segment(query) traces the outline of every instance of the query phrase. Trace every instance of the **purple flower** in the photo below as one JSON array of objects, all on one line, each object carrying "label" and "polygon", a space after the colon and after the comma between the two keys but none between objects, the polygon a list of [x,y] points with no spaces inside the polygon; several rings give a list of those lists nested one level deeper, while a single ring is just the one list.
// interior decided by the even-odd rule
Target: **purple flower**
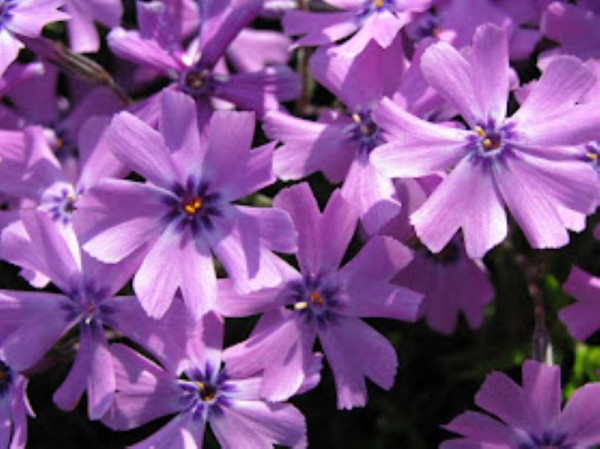
[{"label": "purple flower", "polygon": [[451,172],[422,207],[411,215],[411,220],[421,241],[433,252],[439,252],[462,227],[467,254],[477,259],[505,238],[507,231],[506,205],[534,248],[556,248],[569,242],[567,229],[595,208],[597,178],[593,168],[573,155],[578,152],[573,147],[596,138],[600,121],[600,110],[593,104],[579,105],[575,104],[596,81],[592,73],[573,57],[555,58],[547,68],[534,91],[512,117],[506,118],[509,78],[509,70],[506,31],[493,25],[487,25],[479,28],[474,37],[472,52],[468,60],[448,44],[438,43],[428,48],[422,59],[422,69],[427,80],[465,119],[470,129],[460,129],[428,123],[411,115],[387,99],[374,113],[375,122],[389,135],[389,142],[373,151],[370,159],[380,171],[390,177],[417,177],[451,168]]},{"label": "purple flower", "polygon": [[169,4],[161,1],[137,2],[140,31],[130,31],[120,28],[113,29],[108,37],[109,46],[119,56],[167,76],[175,81],[170,87],[185,92],[196,100],[198,111],[197,116],[201,126],[207,123],[215,101],[232,103],[243,109],[256,111],[260,117],[266,110],[279,108],[279,101],[291,100],[298,96],[300,88],[299,77],[287,65],[276,65],[254,72],[229,75],[221,69],[223,58],[228,47],[246,25],[256,17],[261,10],[262,0],[237,0],[226,2],[212,0],[202,3],[202,22],[197,36],[185,50],[182,46],[182,18],[174,13],[184,8],[180,0]]},{"label": "purple flower", "polygon": [[82,53],[95,52],[99,50],[100,46],[100,40],[96,29],[95,20],[110,28],[114,27],[119,24],[123,11],[121,0],[65,0],[65,9],[71,17],[67,24],[69,35],[70,48],[75,52]]},{"label": "purple flower", "polygon": [[[51,150],[45,130],[38,126],[27,127],[23,134],[24,143],[14,142],[14,135],[5,135],[8,143],[14,145],[11,152],[6,151],[0,166],[0,191],[21,202],[16,208],[3,214],[6,220],[14,223],[19,219],[18,210],[36,208],[48,214],[66,240],[73,254],[78,254],[80,250],[76,232],[82,232],[88,227],[87,214],[79,208],[79,202],[85,193],[101,179],[105,177],[120,177],[127,173],[124,167],[109,150],[105,138],[105,132],[108,126],[108,117],[97,117],[89,120],[81,128],[82,132],[78,152],[79,156],[78,160],[67,157],[63,166]],[[22,275],[33,285],[41,289],[49,280],[40,273],[23,270]]]},{"label": "purple flower", "polygon": [[34,416],[27,399],[26,395],[26,391],[28,380],[22,375],[0,360],[0,449],[25,449],[27,438],[27,415]]},{"label": "purple flower", "polygon": [[383,142],[381,132],[371,118],[372,107],[385,95],[393,95],[400,85],[404,58],[401,39],[397,39],[386,50],[373,43],[369,44],[362,53],[353,59],[337,56],[333,47],[319,49],[310,60],[310,66],[313,76],[339,98],[348,108],[349,114],[335,113],[323,114],[319,121],[315,123],[278,112],[271,112],[266,115],[264,129],[270,138],[281,140],[284,144],[274,155],[274,173],[283,180],[298,179],[307,176],[321,169],[333,183],[343,179],[342,195],[360,214],[367,232],[374,234],[384,224],[400,211],[400,204],[394,196],[394,189],[391,181],[378,173],[369,161],[370,151]]},{"label": "purple flower", "polygon": [[329,44],[351,36],[347,41],[337,47],[337,51],[341,56],[352,57],[362,52],[369,42],[373,40],[384,49],[391,45],[398,33],[410,20],[413,13],[426,10],[431,4],[432,0],[324,0],[341,11],[320,13],[300,11],[287,11],[282,22],[285,33],[289,35],[304,35],[297,41],[297,45],[320,45]]},{"label": "purple flower", "polygon": [[194,102],[188,95],[168,90],[163,96],[160,133],[129,113],[123,112],[115,117],[109,130],[109,142],[117,158],[149,182],[143,184],[129,181],[109,180],[102,183],[83,199],[82,206],[96,214],[97,221],[86,234],[84,249],[104,262],[115,263],[147,244],[149,250],[134,279],[134,288],[145,310],[153,317],[163,317],[179,288],[190,312],[197,318],[212,308],[216,295],[216,277],[212,253],[222,263],[237,289],[244,292],[275,285],[281,281],[278,258],[270,251],[291,252],[295,250],[295,235],[290,218],[284,211],[233,205],[233,201],[253,193],[275,181],[271,170],[273,145],[269,144],[250,152],[255,126],[254,114],[250,113],[221,111],[215,113],[209,125],[206,141],[200,139]]},{"label": "purple flower", "polygon": [[0,76],[4,73],[8,66],[17,58],[19,50],[25,46],[19,39],[19,35],[21,35],[33,38],[39,36],[44,26],[51,22],[69,19],[68,15],[56,9],[65,4],[65,0],[0,0]]},{"label": "purple flower", "polygon": [[514,60],[520,60],[528,58],[541,37],[541,33],[530,25],[539,23],[540,12],[534,0],[523,0],[516,2],[509,0],[482,0],[475,2],[467,0],[447,0],[438,2],[436,13],[425,13],[420,15],[406,27],[407,33],[415,42],[427,37],[433,37],[452,44],[459,49],[469,44],[475,31],[478,27],[487,23],[493,23],[503,27],[507,27],[509,31],[510,58]]},{"label": "purple flower", "polygon": [[420,315],[425,317],[428,325],[436,331],[447,334],[453,332],[456,327],[459,311],[463,312],[468,323],[471,328],[479,328],[483,321],[483,312],[485,305],[493,299],[494,292],[487,277],[485,269],[482,263],[468,258],[460,241],[452,239],[443,250],[435,255],[426,249],[417,250],[412,262],[394,278],[395,282],[424,294]]},{"label": "purple flower", "polygon": [[[583,59],[594,58],[600,57],[600,50],[596,44],[600,39],[600,11],[595,11],[588,9],[580,5],[573,5],[566,3],[557,1],[550,4],[543,17],[541,27],[544,35],[560,44],[558,52],[562,54],[570,54]],[[557,53],[557,50],[551,50],[552,55]]]},{"label": "purple flower", "polygon": [[113,345],[111,349],[117,374],[116,381],[117,391],[113,405],[103,419],[104,423],[115,430],[127,430],[144,424],[161,416],[174,415],[171,421],[149,438],[133,446],[132,449],[191,449],[202,448],[205,429],[208,424],[223,448],[242,448],[246,447],[269,448],[276,444],[298,449],[306,447],[306,430],[303,416],[297,409],[288,404],[262,401],[259,397],[260,377],[242,378],[228,374],[227,366],[221,367],[222,320],[210,312],[202,321],[202,329],[187,345],[187,359],[184,369],[171,369],[168,358],[160,361],[164,363],[164,369],[124,345]]},{"label": "purple flower", "polygon": [[287,280],[274,288],[251,293],[248,297],[237,294],[225,281],[220,286],[217,309],[227,316],[244,316],[256,313],[265,313],[249,339],[229,349],[224,356],[230,373],[242,376],[249,376],[262,372],[264,377],[260,388],[261,396],[271,400],[282,400],[297,392],[306,379],[313,346],[318,336],[335,378],[339,409],[364,405],[367,399],[365,378],[369,378],[382,388],[389,389],[393,385],[397,364],[396,352],[388,340],[359,318],[366,317],[384,317],[410,321],[415,320],[421,296],[413,291],[393,286],[389,281],[411,258],[410,252],[395,240],[385,237],[375,237],[368,242],[359,254],[341,268],[339,266],[356,227],[357,215],[336,190],[322,214],[307,184],[300,184],[280,192],[275,201],[275,206],[290,212],[299,234],[298,258],[301,274],[288,266]]},{"label": "purple flower", "polygon": [[460,434],[463,438],[445,441],[439,449],[471,449],[478,448],[511,449],[539,449],[544,448],[561,449],[590,448],[600,443],[600,383],[588,384],[576,390],[561,412],[560,366],[549,366],[529,360],[524,363],[522,371],[523,383],[522,387],[502,373],[494,372],[488,376],[475,398],[475,402],[478,406],[496,416],[498,420],[479,412],[467,412],[460,415],[444,427],[453,432]]},{"label": "purple flower", "polygon": [[580,341],[584,340],[590,336],[600,328],[600,279],[589,274],[574,266],[566,282],[563,286],[564,291],[578,300],[575,304],[570,305],[562,309],[559,314],[560,319],[564,322],[572,336]]},{"label": "purple flower", "polygon": [[[128,280],[139,263],[139,254],[134,254],[118,264],[105,265],[84,254],[74,254],[48,215],[37,211],[28,211],[21,214],[26,233],[22,233],[8,227],[2,234],[2,256],[7,260],[26,269],[41,273],[52,281],[62,293],[0,291],[0,357],[15,370],[20,371],[30,368],[40,360],[56,342],[70,329],[77,326],[79,330],[79,346],[73,366],[64,382],[54,395],[54,402],[63,409],[69,410],[75,407],[84,391],[88,391],[88,408],[91,419],[99,419],[106,411],[112,400],[115,382],[112,360],[109,353],[103,325],[108,326],[137,342],[146,344],[154,341],[154,332],[163,332],[162,325],[170,328],[170,334],[174,340],[186,330],[184,308],[178,310],[174,321],[156,322],[148,318],[134,297],[114,297]],[[159,349],[149,348],[151,352],[159,354],[163,351],[170,351],[175,345],[164,345]],[[171,357],[177,358],[176,351]]]}]

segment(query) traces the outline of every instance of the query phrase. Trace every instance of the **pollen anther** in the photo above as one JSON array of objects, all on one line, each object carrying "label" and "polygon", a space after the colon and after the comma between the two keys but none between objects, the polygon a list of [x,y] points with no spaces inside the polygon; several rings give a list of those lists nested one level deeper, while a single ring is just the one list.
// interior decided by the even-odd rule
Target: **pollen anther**
[{"label": "pollen anther", "polygon": [[303,310],[307,308],[308,307],[308,303],[304,301],[300,302],[298,302],[294,304],[294,309],[297,310]]},{"label": "pollen anther", "polygon": [[191,215],[193,215],[201,209],[203,205],[202,200],[198,197],[194,197],[192,200],[188,201],[183,204],[183,208],[185,212]]},{"label": "pollen anther", "polygon": [[[475,131],[479,137],[484,137],[486,134],[483,128],[479,126],[476,126],[475,129]],[[490,139],[485,139],[488,140]]]},{"label": "pollen anther", "polygon": [[383,6],[384,2],[384,0],[374,0],[375,5],[377,8],[381,8]]},{"label": "pollen anther", "polygon": [[595,153],[591,153],[591,152],[586,154],[587,158],[593,161],[597,161],[599,159],[599,155]]},{"label": "pollen anther", "polygon": [[492,148],[492,141],[488,138],[487,138],[482,141],[482,142],[485,149],[488,150]]},{"label": "pollen anther", "polygon": [[324,300],[320,294],[318,292],[314,291],[310,293],[310,299],[311,303],[321,306],[324,304]]}]

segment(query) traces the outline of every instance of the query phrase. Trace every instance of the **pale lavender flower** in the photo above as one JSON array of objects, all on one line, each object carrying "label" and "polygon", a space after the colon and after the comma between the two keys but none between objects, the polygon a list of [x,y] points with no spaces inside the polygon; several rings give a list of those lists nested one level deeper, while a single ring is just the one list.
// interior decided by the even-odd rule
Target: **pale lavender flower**
[{"label": "pale lavender flower", "polygon": [[559,314],[560,319],[564,322],[572,336],[581,341],[589,337],[600,328],[600,279],[585,272],[577,267],[573,267],[567,280],[563,287],[564,291],[578,300],[575,304],[570,305],[562,309]]},{"label": "pale lavender flower", "polygon": [[116,27],[120,22],[123,12],[123,8],[121,0],[65,0],[65,11],[69,14],[70,18],[67,25],[70,47],[72,51],[79,53],[97,52],[100,47],[100,38],[95,23],[96,21],[109,28]]},{"label": "pale lavender flower", "polygon": [[38,37],[46,24],[56,21],[65,20],[70,16],[57,9],[65,3],[65,0],[0,0],[0,76],[4,73],[7,68],[17,57],[20,50],[24,45],[19,39],[20,35],[32,38]]},{"label": "pale lavender flower", "polygon": [[585,5],[574,5],[563,2],[555,1],[549,5],[547,10],[544,15],[541,25],[542,32],[546,37],[559,43],[560,47],[556,50],[550,50],[550,54],[569,54],[584,59],[600,57],[600,49],[597,44],[600,39],[600,11],[596,11],[586,8]]},{"label": "pale lavender flower", "polygon": [[0,359],[0,449],[25,449],[27,441],[27,416],[34,416],[26,396],[26,392],[28,380],[20,373],[14,370]]},{"label": "pale lavender flower", "polygon": [[536,88],[514,115],[506,117],[510,73],[509,69],[506,31],[494,25],[485,25],[476,32],[471,53],[468,59],[446,43],[437,43],[427,49],[422,59],[422,69],[427,80],[464,118],[470,129],[451,128],[426,122],[411,115],[387,99],[374,113],[375,122],[391,136],[388,143],[374,150],[370,158],[377,168],[390,177],[417,177],[451,168],[450,173],[422,207],[411,215],[411,220],[421,241],[433,252],[439,252],[462,227],[467,255],[478,259],[507,236],[506,205],[534,248],[557,248],[569,242],[568,229],[581,230],[582,218],[595,208],[597,175],[592,167],[577,158],[575,146],[596,138],[600,124],[600,109],[592,104],[576,104],[596,81],[595,76],[575,58],[565,56],[553,60],[545,71]]},{"label": "pale lavender flower", "polygon": [[386,95],[392,96],[399,87],[404,69],[404,56],[401,39],[397,38],[386,50],[373,43],[369,44],[361,54],[352,59],[336,55],[334,47],[319,49],[310,59],[310,69],[315,79],[325,86],[347,106],[349,113],[331,112],[323,115],[316,123],[279,112],[271,112],[266,115],[264,122],[265,133],[271,138],[281,140],[285,144],[274,153],[274,173],[283,180],[299,179],[319,170],[323,171],[332,183],[343,180],[342,195],[350,205],[356,207],[368,232],[372,235],[389,220],[399,213],[401,205],[394,196],[395,191],[391,181],[378,173],[369,161],[369,155],[373,148],[383,143],[383,137],[371,117],[372,108]]},{"label": "pale lavender flower", "polygon": [[[181,0],[170,3],[155,0],[151,2],[137,2],[139,30],[113,29],[108,37],[109,46],[118,55],[141,66],[149,68],[172,79],[174,83],[168,88],[183,91],[196,100],[198,121],[203,127],[208,121],[214,104],[225,102],[229,105],[233,104],[245,110],[253,110],[260,116],[270,109],[279,109],[279,102],[296,98],[300,91],[299,77],[286,65],[278,64],[253,72],[228,74],[223,69],[223,58],[228,48],[244,27],[258,15],[262,6],[262,0],[235,0],[228,2],[213,0],[203,2],[199,11],[201,22],[197,36],[184,49],[181,11],[184,6]],[[158,101],[158,96],[153,96],[150,101]]]},{"label": "pale lavender flower", "polygon": [[494,295],[494,291],[489,281],[484,267],[481,261],[468,258],[460,241],[452,239],[443,250],[436,254],[432,253],[424,248],[416,251],[412,262],[394,278],[394,282],[425,294],[420,310],[420,316],[424,317],[429,327],[444,334],[451,334],[455,329],[457,324],[459,311],[463,313],[470,327],[474,329],[480,327],[483,322],[484,307],[491,301]]},{"label": "pale lavender flower", "polygon": [[272,165],[272,143],[251,151],[255,122],[254,114],[246,112],[217,111],[208,126],[206,141],[200,139],[194,100],[180,92],[166,91],[162,98],[160,133],[126,111],[115,116],[109,131],[109,142],[116,157],[149,182],[143,183],[115,180],[108,180],[101,183],[82,200],[82,207],[97,215],[96,221],[85,237],[84,249],[104,262],[111,263],[119,261],[147,243],[150,249],[134,279],[134,288],[145,310],[153,317],[161,317],[168,309],[179,288],[189,310],[197,318],[211,309],[216,297],[216,276],[213,255],[222,263],[237,289],[244,292],[275,285],[281,280],[276,256],[270,251],[293,252],[296,246],[294,229],[289,216],[281,210],[233,205],[233,201],[251,194],[273,182]]},{"label": "pale lavender flower", "polygon": [[[0,358],[17,371],[28,369],[38,362],[59,339],[70,329],[77,326],[79,330],[79,345],[76,358],[66,379],[54,395],[54,402],[63,409],[69,410],[75,407],[84,391],[88,391],[88,407],[90,418],[99,419],[110,406],[115,388],[115,377],[103,325],[109,326],[140,344],[151,342],[155,332],[163,332],[162,324],[171,329],[169,334],[173,339],[186,330],[185,309],[179,308],[175,321],[157,322],[148,318],[135,297],[114,297],[129,279],[139,264],[140,253],[134,254],[117,264],[105,265],[82,253],[74,254],[48,215],[38,211],[21,212],[25,233],[9,227],[3,231],[1,244],[2,258],[26,269],[41,273],[51,280],[61,293],[0,290]],[[163,345],[156,353],[171,350],[173,345]]]},{"label": "pale lavender flower", "polygon": [[105,424],[116,430],[126,430],[139,426],[165,415],[175,415],[167,424],[150,437],[135,445],[130,449],[198,449],[203,447],[204,434],[208,425],[223,448],[238,448],[253,447],[265,449],[278,445],[299,449],[306,448],[306,426],[302,414],[294,407],[285,403],[266,402],[259,397],[260,377],[243,378],[228,374],[227,365],[222,366],[222,350],[223,322],[215,314],[209,313],[203,319],[196,335],[188,341],[186,363],[179,369],[173,366],[169,358],[160,358],[162,367],[123,345],[114,345],[110,348],[114,358],[117,391],[113,405],[103,419]]},{"label": "pale lavender flower", "polygon": [[285,13],[282,23],[285,33],[289,35],[301,35],[296,45],[323,45],[336,42],[350,36],[348,40],[337,47],[337,52],[342,56],[353,57],[362,52],[369,42],[374,41],[383,48],[387,48],[397,36],[399,31],[410,21],[413,13],[426,10],[431,4],[433,0],[325,0],[328,4],[340,10],[333,12],[311,12],[290,10]]},{"label": "pale lavender flower", "polygon": [[366,377],[387,390],[392,387],[397,367],[396,353],[389,341],[360,318],[383,317],[409,321],[415,320],[422,295],[410,290],[392,285],[390,281],[411,259],[410,251],[398,242],[388,237],[373,237],[353,259],[340,268],[339,266],[356,227],[357,215],[336,190],[322,214],[308,185],[304,183],[284,190],[275,199],[275,206],[290,212],[299,234],[298,260],[301,273],[288,266],[286,281],[273,288],[254,292],[247,296],[237,294],[225,280],[220,286],[216,309],[228,316],[245,316],[257,313],[264,313],[249,339],[227,350],[224,358],[230,373],[239,376],[263,375],[260,391],[261,395],[270,400],[282,400],[296,393],[306,380],[312,358],[312,349],[318,337],[335,379],[338,408],[349,408],[365,405],[367,400]]},{"label": "pale lavender flower", "polygon": [[493,23],[508,29],[510,54],[511,60],[521,60],[529,57],[542,36],[537,27],[541,13],[536,1],[532,0],[522,0],[517,2],[510,0],[481,0],[474,2],[467,0],[443,0],[438,2],[435,14],[431,12],[424,13],[416,17],[406,28],[407,33],[412,40],[418,41],[426,37],[432,37],[452,44],[459,49],[469,44],[475,31],[478,27],[487,23]]},{"label": "pale lavender flower", "polygon": [[460,434],[463,438],[448,440],[441,444],[440,449],[473,449],[477,448],[502,449],[538,449],[545,448],[560,449],[591,448],[600,444],[600,383],[587,384],[575,391],[561,411],[561,403],[560,366],[549,366],[529,359],[522,366],[522,387],[501,372],[495,372],[488,376],[475,398],[475,402],[478,406],[496,416],[497,420],[484,413],[467,411],[444,427],[453,432]]}]

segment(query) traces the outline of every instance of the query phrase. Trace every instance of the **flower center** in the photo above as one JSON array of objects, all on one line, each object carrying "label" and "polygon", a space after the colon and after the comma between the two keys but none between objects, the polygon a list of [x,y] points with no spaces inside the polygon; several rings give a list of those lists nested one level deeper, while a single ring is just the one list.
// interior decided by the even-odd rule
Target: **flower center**
[{"label": "flower center", "polygon": [[359,145],[359,152],[368,154],[376,147],[383,143],[380,130],[376,123],[372,120],[370,112],[364,112],[354,112],[351,116],[353,123],[349,129],[351,139]]},{"label": "flower center", "polygon": [[180,82],[180,88],[187,93],[193,96],[197,96],[205,94],[209,88],[211,71],[207,69],[192,68],[186,71]]},{"label": "flower center", "polygon": [[475,131],[480,138],[481,144],[485,151],[491,151],[496,150],[502,147],[503,143],[503,139],[501,133],[494,131],[485,131],[481,126],[476,126]]},{"label": "flower center", "polygon": [[210,402],[214,401],[217,396],[218,392],[217,388],[209,383],[205,383],[200,381],[196,381],[195,384],[198,388],[198,395],[203,402]]},{"label": "flower center", "polygon": [[290,304],[289,309],[301,314],[309,321],[316,320],[320,325],[335,317],[339,308],[340,289],[335,279],[327,279],[320,276],[306,276],[303,280],[291,282],[288,286],[290,293]]},{"label": "flower center", "polygon": [[223,204],[219,193],[211,192],[208,184],[190,177],[187,181],[185,186],[178,185],[173,188],[174,197],[170,198],[168,201],[171,207],[171,212],[165,217],[169,221],[178,220],[180,224],[180,229],[189,228],[195,233],[205,230],[211,231],[214,226],[213,220],[215,217],[222,216],[222,208]]},{"label": "flower center", "polygon": [[71,223],[73,214],[77,209],[77,203],[81,196],[82,192],[76,192],[71,184],[65,183],[60,183],[51,187],[42,194],[42,198],[40,204],[40,209],[46,211],[56,223],[60,223],[66,226]]},{"label": "flower center", "polygon": [[196,196],[182,202],[182,205],[183,209],[187,214],[192,216],[202,209],[203,204],[202,199],[198,196]]}]

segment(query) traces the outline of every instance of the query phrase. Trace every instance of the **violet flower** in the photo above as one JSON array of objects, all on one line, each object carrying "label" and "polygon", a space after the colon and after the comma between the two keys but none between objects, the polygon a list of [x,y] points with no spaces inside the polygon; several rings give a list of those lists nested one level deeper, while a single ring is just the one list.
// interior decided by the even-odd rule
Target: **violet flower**
[{"label": "violet flower", "polygon": [[571,57],[557,58],[550,63],[534,91],[512,117],[506,118],[509,78],[509,70],[506,31],[494,25],[487,25],[479,28],[474,37],[472,53],[468,60],[448,44],[438,43],[428,48],[422,59],[422,69],[427,80],[462,116],[470,128],[466,130],[437,125],[416,118],[386,99],[374,114],[374,120],[390,137],[390,142],[374,150],[370,159],[380,171],[390,177],[416,177],[452,168],[450,173],[422,207],[410,216],[421,241],[433,252],[438,252],[447,244],[460,227],[463,231],[467,255],[478,259],[507,236],[506,205],[534,248],[557,248],[569,242],[568,228],[595,208],[597,175],[590,166],[573,155],[578,151],[573,147],[596,138],[600,124],[600,110],[593,104],[579,105],[575,104],[596,81],[595,76],[577,60]]},{"label": "violet flower", "polygon": [[285,403],[266,402],[259,398],[260,377],[243,378],[231,375],[221,361],[222,356],[221,345],[223,333],[222,320],[210,312],[203,319],[201,332],[188,342],[185,369],[176,369],[171,367],[168,359],[160,359],[164,367],[158,365],[123,345],[114,345],[110,348],[114,358],[117,391],[113,405],[103,419],[105,424],[116,430],[127,430],[144,424],[164,415],[175,415],[166,425],[148,438],[130,448],[133,449],[202,449],[206,426],[210,426],[222,448],[238,448],[253,447],[267,449],[277,445],[300,449],[307,447],[305,421],[301,413],[293,406]]},{"label": "violet flower", "polygon": [[395,191],[391,181],[378,173],[370,163],[369,155],[373,148],[384,142],[381,133],[371,118],[372,108],[386,95],[391,96],[398,89],[403,71],[402,39],[397,39],[386,50],[373,43],[369,44],[362,53],[353,59],[337,56],[334,47],[319,49],[310,59],[310,69],[315,79],[325,86],[347,106],[348,113],[335,113],[323,114],[319,121],[315,123],[278,112],[271,112],[266,115],[264,123],[265,132],[271,138],[281,140],[285,144],[274,153],[274,173],[283,180],[300,179],[321,169],[333,183],[343,180],[342,195],[350,205],[355,206],[369,234],[373,234],[389,220],[399,213],[401,205],[394,196]]},{"label": "violet flower", "polygon": [[26,396],[26,392],[28,380],[18,372],[14,370],[0,359],[0,449],[25,449],[27,441],[27,416],[34,416]]},{"label": "violet flower", "polygon": [[49,23],[69,19],[68,15],[57,9],[65,3],[65,0],[0,0],[0,77],[4,73],[7,68],[17,57],[20,50],[24,45],[19,39],[19,35],[34,38],[40,35],[43,27]]},{"label": "violet flower", "polygon": [[275,181],[271,169],[273,144],[250,151],[255,127],[254,114],[245,112],[218,111],[214,114],[208,128],[206,141],[200,139],[194,101],[181,92],[167,91],[163,94],[160,133],[128,112],[122,112],[115,117],[109,130],[109,142],[116,157],[149,182],[143,183],[107,179],[83,198],[81,207],[96,215],[96,222],[86,234],[84,249],[107,264],[120,261],[144,245],[148,245],[150,249],[134,278],[134,288],[145,310],[153,317],[163,317],[179,288],[190,312],[197,318],[212,308],[216,297],[216,277],[212,253],[222,263],[237,289],[242,292],[276,285],[281,279],[276,256],[270,251],[291,252],[295,250],[295,235],[291,221],[285,211],[234,205],[233,201],[253,193]]},{"label": "violet flower", "polygon": [[347,57],[353,57],[362,52],[369,42],[374,41],[383,48],[390,46],[399,32],[411,19],[413,13],[426,10],[431,4],[433,0],[324,0],[328,4],[340,10],[333,12],[312,12],[291,10],[286,12],[282,21],[284,32],[289,35],[303,35],[295,44],[300,45],[323,45],[336,42],[350,36],[348,40],[337,47],[338,54]]},{"label": "violet flower", "polygon": [[435,14],[430,12],[426,12],[416,17],[406,28],[407,34],[412,40],[417,41],[427,37],[434,38],[450,43],[459,49],[470,44],[473,34],[478,27],[487,23],[492,23],[508,28],[510,55],[511,60],[520,60],[527,59],[533,51],[536,44],[541,38],[541,34],[537,27],[541,13],[535,0],[523,0],[516,2],[509,0],[481,0],[474,2],[467,0],[443,0],[438,2]]},{"label": "violet flower", "polygon": [[339,409],[365,405],[367,398],[365,377],[385,389],[392,388],[397,366],[396,352],[389,341],[360,318],[383,317],[409,321],[415,321],[421,295],[405,288],[396,287],[389,282],[393,276],[411,260],[410,252],[397,241],[386,237],[373,237],[355,257],[341,268],[339,266],[356,227],[357,215],[336,190],[322,215],[308,185],[304,183],[284,190],[275,199],[275,206],[290,212],[299,234],[298,260],[301,272],[288,267],[287,280],[276,287],[255,292],[247,296],[237,294],[225,280],[220,286],[217,309],[227,316],[245,316],[257,313],[265,313],[249,339],[228,349],[224,357],[229,371],[234,376],[251,376],[262,372],[261,395],[270,400],[282,400],[296,393],[306,379],[313,346],[318,336],[334,375]]},{"label": "violet flower", "polygon": [[548,51],[552,54],[569,54],[584,59],[600,57],[600,50],[597,43],[600,38],[600,11],[595,11],[588,9],[583,5],[576,5],[555,1],[549,5],[543,17],[541,25],[542,32],[546,37],[559,43],[560,48]]},{"label": "violet flower", "polygon": [[[28,211],[20,213],[26,232],[25,236],[8,228],[2,234],[2,258],[24,268],[42,273],[49,278],[62,293],[56,293],[1,290],[0,295],[0,358],[17,371],[28,369],[38,362],[59,339],[70,329],[77,326],[79,330],[79,346],[74,363],[66,379],[54,395],[54,401],[62,409],[69,410],[75,407],[84,391],[88,391],[88,411],[91,419],[99,419],[110,406],[115,388],[115,377],[103,325],[109,326],[140,344],[152,341],[155,332],[163,332],[161,324],[148,318],[134,297],[114,297],[129,279],[139,263],[139,252],[117,264],[105,265],[83,253],[73,254],[49,216],[39,211]],[[172,321],[165,322],[173,339],[186,330],[184,309],[180,308],[174,329]],[[177,345],[164,345],[161,351],[168,351]]]},{"label": "violet flower", "polygon": [[564,291],[578,300],[576,303],[563,308],[559,313],[559,317],[567,327],[572,336],[578,340],[583,341],[589,337],[600,328],[600,279],[591,275],[574,266],[566,282],[563,286]]},{"label": "violet flower", "polygon": [[70,47],[72,51],[79,53],[86,53],[99,51],[100,46],[100,41],[95,22],[96,21],[109,28],[115,27],[119,25],[123,12],[123,8],[121,0],[65,0],[65,11],[69,14],[70,18],[67,24]]},{"label": "violet flower", "polygon": [[448,334],[452,333],[456,328],[459,312],[463,312],[469,326],[473,329],[479,328],[483,322],[483,313],[485,305],[491,301],[494,295],[494,291],[489,281],[484,267],[481,261],[468,258],[460,241],[452,240],[443,250],[435,255],[426,249],[416,250],[413,261],[393,279],[399,284],[423,293],[424,296],[419,315],[424,317],[429,327],[441,333]]},{"label": "violet flower", "polygon": [[453,432],[460,434],[463,438],[448,440],[441,444],[440,449],[471,449],[478,448],[511,449],[533,449],[548,448],[559,449],[590,448],[600,444],[600,383],[591,383],[577,389],[561,411],[560,366],[548,366],[528,359],[523,365],[522,372],[523,387],[518,385],[503,373],[495,372],[488,376],[475,398],[475,402],[478,406],[496,416],[497,420],[480,412],[465,412],[444,427]]},{"label": "violet flower", "polygon": [[[181,20],[174,16],[171,8],[161,1],[137,2],[139,31],[128,31],[117,27],[107,36],[110,47],[118,56],[145,67],[151,68],[173,79],[172,88],[185,92],[196,100],[198,111],[197,115],[201,127],[208,122],[214,102],[225,101],[246,110],[253,110],[260,116],[270,109],[279,109],[279,102],[296,98],[300,92],[299,77],[286,65],[274,65],[255,72],[228,75],[219,70],[219,66],[229,46],[241,30],[259,14],[263,0],[235,0],[225,3],[219,0],[203,1],[200,13],[202,20],[198,34],[186,50],[182,46]],[[181,4],[180,0],[173,4]]]},{"label": "violet flower", "polygon": [[[4,152],[5,159],[0,162],[0,192],[20,201],[13,211],[4,212],[0,222],[4,226],[4,220],[15,223],[18,219],[18,210],[35,208],[48,214],[66,240],[73,254],[78,254],[80,250],[76,232],[84,232],[89,226],[85,212],[80,210],[78,204],[87,191],[105,177],[120,177],[127,174],[125,167],[111,154],[105,139],[105,134],[108,124],[108,117],[96,117],[83,124],[79,148],[79,157],[77,161],[68,158],[62,166],[51,149],[44,129],[38,126],[25,128],[22,144],[13,143],[16,132],[9,136],[4,134],[14,146],[11,151]],[[40,273],[24,270],[22,274],[33,286],[41,288],[50,280]],[[17,222],[13,227],[20,228]]]}]

